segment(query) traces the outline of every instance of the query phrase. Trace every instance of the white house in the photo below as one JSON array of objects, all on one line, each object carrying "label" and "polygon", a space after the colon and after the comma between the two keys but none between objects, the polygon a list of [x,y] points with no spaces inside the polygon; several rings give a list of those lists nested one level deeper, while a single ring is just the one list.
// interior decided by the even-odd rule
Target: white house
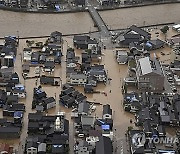
[{"label": "white house", "polygon": [[77,66],[76,63],[70,62],[71,63],[67,63],[66,67],[71,68],[75,68]]},{"label": "white house", "polygon": [[7,91],[7,95],[11,95],[11,93],[14,95],[19,97],[20,98],[25,98],[26,96],[26,91],[24,86],[20,84],[16,85],[15,84],[15,88],[14,86],[11,91]]},{"label": "white house", "polygon": [[37,148],[31,147],[30,146],[27,150],[27,154],[37,154]]},{"label": "white house", "polygon": [[88,49],[92,49],[97,47],[97,45],[98,45],[96,40],[89,39],[88,42]]},{"label": "white house", "polygon": [[97,80],[97,81],[102,82],[106,82],[107,78],[107,74],[106,74],[105,70],[91,70],[86,74],[89,76],[95,76]]},{"label": "white house", "polygon": [[69,81],[70,84],[75,85],[85,85],[87,81],[87,79],[86,75],[82,74],[70,74]]},{"label": "white house", "polygon": [[128,56],[127,51],[123,50],[116,50],[116,59],[119,64],[126,64],[128,60]]},{"label": "white house", "polygon": [[24,48],[23,53],[23,61],[31,61],[32,49],[30,48]]}]

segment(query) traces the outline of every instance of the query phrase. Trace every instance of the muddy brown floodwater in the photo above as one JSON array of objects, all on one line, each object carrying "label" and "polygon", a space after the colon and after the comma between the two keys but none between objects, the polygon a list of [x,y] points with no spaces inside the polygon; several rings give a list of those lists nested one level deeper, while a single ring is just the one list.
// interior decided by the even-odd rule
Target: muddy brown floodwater
[{"label": "muddy brown floodwater", "polygon": [[[114,112],[114,128],[116,128],[116,136],[120,139],[124,137],[124,134],[127,129],[127,127],[131,125],[129,120],[134,118],[134,116],[130,114],[124,112],[122,105],[122,100],[123,98],[121,92],[122,79],[126,76],[127,70],[127,65],[118,65],[115,60],[115,56],[113,50],[103,50],[104,55],[101,64],[105,64],[105,68],[108,72],[108,77],[112,78],[111,83],[106,85],[106,86],[102,84],[98,85],[97,90],[107,92],[107,97],[102,94],[91,94],[87,95],[89,100],[98,102],[104,104],[110,104]],[[24,114],[24,118],[23,123],[24,121],[21,137],[20,139],[12,140],[0,140],[0,143],[8,143],[13,146],[17,149],[21,149],[20,145],[25,143],[25,139],[27,136],[28,118],[28,114],[35,111],[31,109],[31,106],[33,94],[33,89],[35,86],[35,79],[31,79],[24,81],[21,75],[22,68],[21,67],[22,63],[21,62],[21,56],[23,47],[26,47],[25,40],[20,40],[20,45],[18,49],[18,52],[15,65],[15,70],[20,76],[20,82],[26,86],[27,95],[26,99],[20,99],[20,102],[23,102],[26,106],[26,111]],[[71,110],[59,105],[58,100],[58,96],[61,90],[61,87],[43,86],[43,88],[47,93],[48,96],[53,96],[57,95],[56,99],[57,103],[56,108],[49,110],[47,114],[54,115],[59,111],[65,111],[67,119],[69,119],[70,123],[70,144],[71,154],[72,152],[74,140],[74,136],[73,124],[70,117]],[[62,60],[63,61],[61,66],[57,66],[55,72],[55,76],[61,75],[64,84],[66,81],[65,75],[66,67],[65,60],[65,56],[64,56]],[[68,46],[73,47],[72,41],[72,37],[67,37],[63,38],[69,43],[64,43],[64,49],[63,54],[66,55],[66,50]],[[98,117],[102,117],[102,106],[97,106],[96,115]],[[30,74],[34,74],[34,68],[31,68]],[[77,89],[83,92],[83,87],[77,87]],[[80,55],[81,51],[76,49],[77,55]],[[0,110],[0,114],[2,118],[2,110]],[[22,150],[18,153],[21,154]],[[110,90],[112,91],[110,94]],[[39,84],[39,79],[38,82]]]},{"label": "muddy brown floodwater", "polygon": [[[0,37],[7,35],[18,35],[19,32],[20,37],[35,36],[40,36],[49,35],[51,32],[56,30],[61,32],[64,34],[80,33],[93,31],[97,30],[94,26],[93,21],[90,16],[88,12],[70,13],[51,14],[31,13],[25,13],[6,11],[0,10]],[[134,7],[105,11],[101,11],[99,12],[102,18],[110,29],[119,29],[126,28],[134,24],[139,26],[157,24],[161,23],[176,22],[176,23],[180,22],[179,14],[180,12],[180,3],[173,4],[166,4],[149,6],[139,7]]]},{"label": "muddy brown floodwater", "polygon": [[156,5],[140,7],[128,8],[120,9],[116,10],[102,11],[100,13],[101,16],[110,29],[120,29],[129,27],[133,24],[135,24],[138,26],[150,25],[157,24],[175,22],[175,23],[180,22],[179,14],[180,12],[180,3],[176,3],[172,4],[168,4]]}]

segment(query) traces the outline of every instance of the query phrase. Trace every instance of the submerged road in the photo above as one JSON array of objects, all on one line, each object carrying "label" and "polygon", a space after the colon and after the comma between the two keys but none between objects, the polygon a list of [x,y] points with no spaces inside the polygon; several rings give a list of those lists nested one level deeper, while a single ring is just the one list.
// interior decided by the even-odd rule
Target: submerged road
[{"label": "submerged road", "polygon": [[[26,13],[13,12],[0,10],[0,37],[7,35],[17,35],[18,30],[20,37],[33,36],[49,35],[54,30],[60,31],[64,34],[80,33],[93,31],[97,30],[94,26],[93,21],[90,16],[88,12],[71,13],[51,14]],[[120,28],[118,29],[126,28],[134,24],[139,26],[155,24],[173,22],[180,22],[179,14],[180,12],[180,3],[176,3],[172,4],[167,4],[148,6],[132,8],[127,8],[114,10],[104,11],[98,12],[104,21],[106,25],[108,25],[109,29]],[[105,29],[101,27],[103,31]]]}]

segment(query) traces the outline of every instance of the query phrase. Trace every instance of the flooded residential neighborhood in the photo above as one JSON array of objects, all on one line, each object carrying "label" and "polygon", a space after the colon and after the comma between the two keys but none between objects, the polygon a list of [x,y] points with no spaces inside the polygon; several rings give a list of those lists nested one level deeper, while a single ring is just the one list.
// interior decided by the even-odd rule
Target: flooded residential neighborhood
[{"label": "flooded residential neighborhood", "polygon": [[1,25],[0,34],[0,123],[0,152],[5,151],[9,154],[36,154],[40,153],[55,154],[142,154],[146,153],[173,154],[180,152],[180,119],[179,115],[180,87],[179,71],[180,51],[180,22],[178,17],[179,9],[179,3],[153,5],[140,7],[132,7],[112,10],[98,11],[93,3],[87,3],[86,12],[66,13],[51,13],[45,14],[41,13],[15,12],[0,10],[0,21]]}]

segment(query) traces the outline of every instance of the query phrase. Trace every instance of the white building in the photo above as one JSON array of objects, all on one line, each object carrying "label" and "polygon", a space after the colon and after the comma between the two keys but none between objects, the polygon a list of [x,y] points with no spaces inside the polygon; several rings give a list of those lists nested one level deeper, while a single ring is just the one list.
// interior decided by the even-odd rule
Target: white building
[{"label": "white building", "polygon": [[87,79],[86,75],[82,74],[70,74],[69,81],[70,84],[75,85],[85,85],[87,81]]},{"label": "white building", "polygon": [[32,49],[28,48],[24,48],[23,53],[23,61],[31,61]]},{"label": "white building", "polygon": [[126,64],[128,60],[128,56],[127,51],[123,50],[116,50],[116,59],[119,64]]}]

